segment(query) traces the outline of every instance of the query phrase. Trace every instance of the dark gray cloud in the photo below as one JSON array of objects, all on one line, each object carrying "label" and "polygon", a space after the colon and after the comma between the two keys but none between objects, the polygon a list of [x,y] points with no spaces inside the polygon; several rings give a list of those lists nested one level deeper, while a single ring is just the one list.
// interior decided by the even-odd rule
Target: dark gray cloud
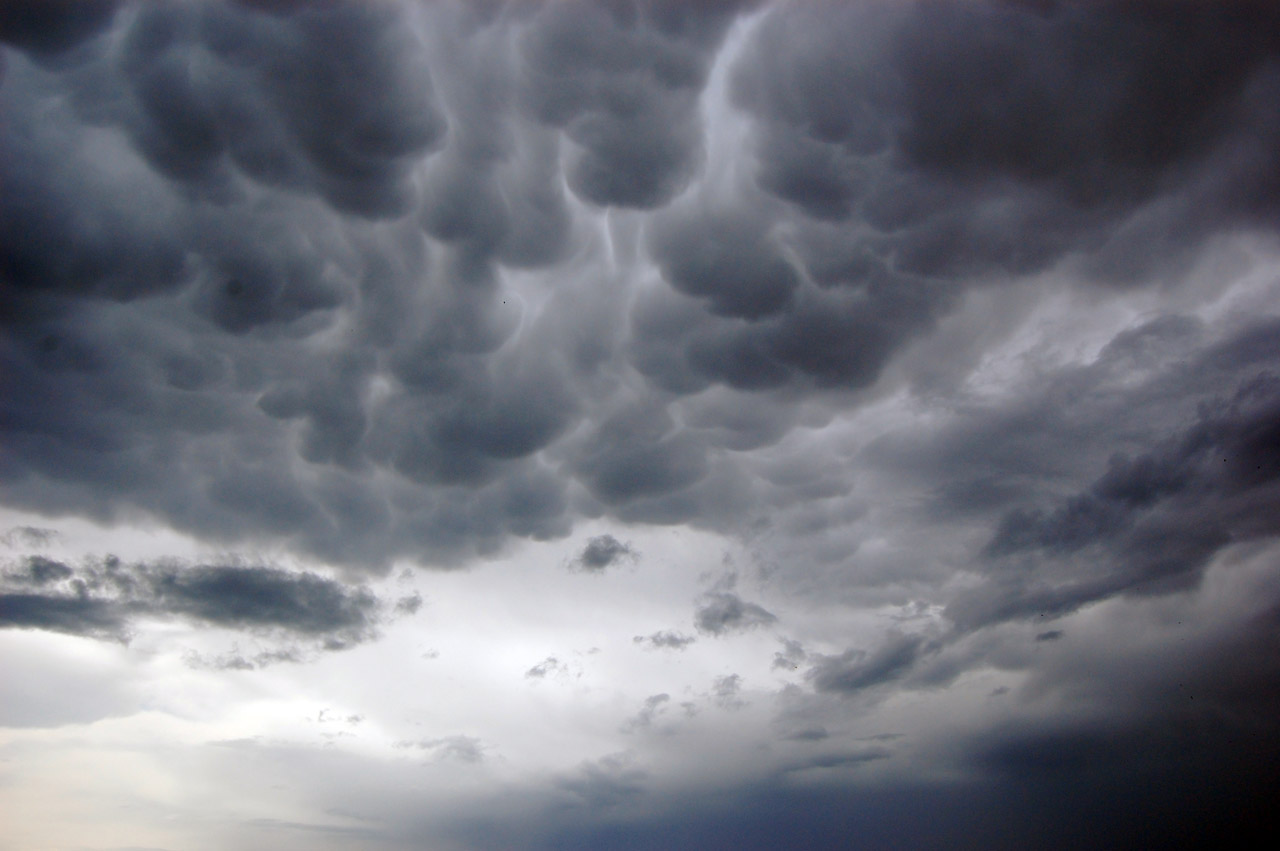
[{"label": "dark gray cloud", "polygon": [[41,548],[49,546],[60,537],[55,530],[41,527],[27,526],[18,526],[10,529],[0,536],[0,543],[7,547],[14,548]]},{"label": "dark gray cloud", "polygon": [[[174,619],[228,629],[281,634],[314,641],[325,650],[343,649],[376,636],[381,603],[367,588],[351,586],[311,573],[253,564],[183,564],[176,561],[126,564],[111,556],[74,567],[39,556],[31,556],[3,569],[3,590],[0,594],[0,626],[54,631],[93,637],[126,639],[133,621],[144,618]],[[241,667],[282,660],[266,658],[224,667]]]},{"label": "dark gray cloud", "polygon": [[700,598],[695,614],[695,625],[699,631],[716,636],[766,626],[777,621],[777,617],[758,604],[744,601],[733,591],[713,591]]},{"label": "dark gray cloud", "polygon": [[0,41],[39,56],[48,56],[66,51],[86,39],[91,37],[109,24],[119,4],[114,0],[16,0],[0,9]]},{"label": "dark gray cloud", "polygon": [[[1264,4],[1236,4],[1231,14],[1192,6],[1160,13],[1145,4],[949,4],[940,12],[880,4],[768,8],[741,40],[726,75],[754,169],[732,181],[708,166],[705,100],[728,33],[755,5],[638,3],[528,5],[19,4],[5,14],[6,199],[0,204],[0,364],[13,387],[4,400],[4,501],[26,509],[111,518],[133,508],[212,541],[270,540],[336,562],[384,567],[400,555],[442,565],[498,552],[510,536],[544,539],[567,535],[581,514],[737,530],[813,493],[736,453],[776,445],[804,421],[839,410],[955,310],[966,292],[1056,267],[1137,287],[1215,234],[1265,224],[1275,207],[1275,14]],[[1193,56],[1202,76],[1170,72]],[[612,208],[601,231],[594,207]]]},{"label": "dark gray cloud", "polygon": [[75,571],[64,563],[38,555],[30,555],[23,560],[22,566],[5,572],[4,578],[13,583],[41,586],[69,579],[74,575]]},{"label": "dark gray cloud", "polygon": [[768,235],[769,222],[762,217],[753,220],[742,214],[728,211],[713,218],[701,212],[680,212],[657,216],[650,237],[653,253],[668,280],[677,291],[707,301],[709,312],[718,315],[755,320],[784,310],[799,284],[799,274],[782,258],[780,247]]},{"label": "dark gray cloud", "polygon": [[[773,670],[804,670],[781,773],[714,804],[685,800],[640,818],[622,805],[648,799],[639,762],[621,754],[584,764],[547,784],[604,816],[558,824],[554,817],[528,847],[840,847],[854,834],[868,846],[1120,847],[1211,836],[1234,819],[1223,801],[1238,790],[1242,820],[1275,783],[1274,616],[1256,612],[1202,657],[1128,660],[1125,675],[1099,672],[1092,623],[1049,623],[1105,601],[1109,606],[1172,605],[1194,597],[1207,575],[1280,532],[1280,333],[1268,281],[1280,211],[1280,18],[1274,3],[1044,2],[8,3],[0,7],[0,503],[45,516],[76,516],[106,525],[143,519],[227,548],[258,543],[351,570],[384,570],[402,558],[428,567],[501,555],[514,537],[542,541],[572,535],[578,523],[686,524],[735,536],[758,558],[761,601],[808,628],[804,605],[817,600],[816,634],[797,632],[774,654]],[[392,601],[313,574],[254,564],[71,563],[47,539],[15,529],[3,543],[19,552],[41,551],[4,567],[0,620],[5,626],[123,640],[144,619],[166,619],[286,638],[284,649],[238,649],[188,662],[227,671],[256,669],[371,638],[382,618],[418,610],[417,596]],[[857,697],[1016,672],[1040,715],[973,733],[942,755],[902,747],[955,780],[809,793],[786,785],[870,769],[874,752],[832,743]],[[718,637],[778,623],[729,581],[694,602],[698,634]],[[570,565],[601,572],[636,554],[612,534],[592,539]],[[890,628],[855,643],[837,625],[840,606],[876,607]],[[484,748],[467,736],[415,744],[438,758],[475,763]],[[684,649],[695,639],[667,629],[634,640],[646,648]],[[731,674],[703,699],[733,701],[740,684]],[[568,670],[555,656],[533,666],[531,680]],[[1187,676],[1132,685],[1135,671]]]},{"label": "dark gray cloud", "polygon": [[808,655],[800,642],[792,639],[782,639],[783,649],[775,653],[771,668],[777,670],[794,670],[807,660]]},{"label": "dark gray cloud", "polygon": [[[895,251],[897,269],[932,275],[1034,271],[1075,250],[1094,254],[1092,269],[1121,278],[1136,274],[1180,243],[1255,215],[1276,203],[1275,159],[1253,156],[1251,139],[1271,138],[1277,127],[1262,101],[1275,82],[1273,65],[1280,25],[1270,4],[1243,3],[1229,11],[1197,6],[1170,9],[1162,4],[986,3],[932,8],[875,4],[815,6],[770,17],[761,28],[750,61],[743,60],[736,82],[738,101],[760,117],[758,148],[760,185],[818,220],[868,223],[874,230],[845,257]],[[1189,78],[1167,72],[1190,61],[1204,72]],[[1129,217],[1147,207],[1155,220],[1138,224]],[[1122,44],[1142,44],[1135,50],[1111,49]]]},{"label": "dark gray cloud", "polygon": [[541,122],[561,128],[575,149],[566,177],[576,194],[595,204],[647,208],[666,203],[689,182],[703,162],[702,125],[697,102],[715,51],[739,7],[752,3],[719,2],[694,9],[678,3],[642,2],[604,5],[576,2],[568,4],[548,4],[539,10],[520,39],[521,105]]},{"label": "dark gray cloud", "polygon": [[890,631],[880,646],[870,652],[854,649],[835,656],[820,657],[806,673],[817,691],[852,694],[899,679],[929,650],[929,644],[923,636]]},{"label": "dark gray cloud", "polygon": [[[1277,534],[1273,509],[1280,497],[1275,483],[1280,475],[1280,442],[1276,438],[1280,416],[1280,382],[1267,370],[1243,381],[1230,395],[1202,400],[1190,425],[1161,439],[1140,455],[1115,454],[1091,486],[1050,508],[1012,508],[1001,517],[984,551],[989,582],[975,592],[959,597],[948,611],[959,623],[967,625],[1012,617],[1064,614],[1095,600],[1124,593],[1165,593],[1195,585],[1210,559],[1229,544]],[[1211,352],[1189,370],[1202,369],[1241,343],[1240,337]]]},{"label": "dark gray cloud", "polygon": [[[952,311],[963,290],[1065,265],[1096,279],[1142,284],[1152,272],[1167,273],[1212,235],[1239,227],[1264,226],[1277,203],[1277,160],[1256,146],[1278,130],[1264,93],[1280,84],[1273,67],[1280,29],[1272,8],[1243,3],[1230,13],[1196,7],[1167,10],[1156,4],[947,4],[944,9],[856,2],[790,7],[764,18],[734,70],[734,97],[752,118],[758,183],[729,197],[702,196],[685,211],[657,216],[653,250],[673,288],[691,299],[655,291],[634,313],[636,363],[657,385],[684,394],[716,383],[751,391],[788,386],[865,387],[876,381],[894,355]],[[1191,81],[1166,72],[1193,55],[1206,63],[1206,74]],[[1110,51],[1103,45],[1128,43],[1141,32],[1142,50]],[[779,254],[776,234],[786,234],[786,255]]]},{"label": "dark gray cloud", "polygon": [[891,756],[891,751],[882,747],[871,747],[857,750],[826,752],[791,764],[780,771],[783,775],[802,771],[823,770],[837,770],[855,768],[864,764],[886,759]]},{"label": "dark gray cloud", "polygon": [[634,562],[639,556],[628,543],[621,542],[612,535],[606,534],[590,538],[581,553],[571,561],[571,566],[581,571],[598,573],[613,565],[625,562]]},{"label": "dark gray cloud", "polygon": [[0,595],[0,625],[11,628],[44,630],[97,637],[114,637],[123,638],[126,621],[125,615],[108,601],[82,597],[12,592]]}]

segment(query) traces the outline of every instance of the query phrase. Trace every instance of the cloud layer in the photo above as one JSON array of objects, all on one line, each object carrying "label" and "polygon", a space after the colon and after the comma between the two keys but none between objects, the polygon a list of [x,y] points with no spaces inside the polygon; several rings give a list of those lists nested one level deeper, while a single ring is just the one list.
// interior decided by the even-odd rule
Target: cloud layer
[{"label": "cloud layer", "polygon": [[113,556],[74,567],[42,556],[31,556],[4,569],[0,577],[0,628],[41,629],[91,637],[127,639],[132,621],[151,618],[183,620],[227,629],[280,634],[319,642],[323,649],[342,649],[375,637],[382,603],[367,589],[357,588],[307,572],[295,572],[268,565],[237,564],[125,563]]},{"label": "cloud layer", "polygon": [[[1102,824],[1107,847],[1143,846],[1136,811],[1174,840],[1257,823],[1280,748],[1274,668],[1280,492],[1280,13],[1273,3],[1045,2],[332,2],[93,2],[6,3],[0,28],[0,508],[13,517],[0,584],[0,652],[64,685],[85,669],[63,641],[102,649],[141,633],[226,631],[267,645],[187,652],[173,691],[203,688],[237,706],[326,691],[382,696],[315,752],[229,712],[217,722],[218,749],[258,754],[317,816],[311,828],[284,816],[252,829],[381,847],[840,847],[854,831],[871,847],[1089,844],[1078,824]],[[191,543],[198,557],[104,557],[159,530]],[[132,704],[126,687],[102,688],[102,713],[49,700],[49,718],[100,720]],[[19,726],[39,726],[40,688],[17,698]],[[237,769],[209,756],[200,769],[239,789]],[[235,848],[263,843],[230,828],[209,840]],[[402,658],[448,670],[427,683]],[[103,538],[71,555],[85,527]],[[990,816],[1011,795],[1017,820]],[[424,606],[439,630],[411,624]],[[422,731],[404,718],[440,712]]]}]

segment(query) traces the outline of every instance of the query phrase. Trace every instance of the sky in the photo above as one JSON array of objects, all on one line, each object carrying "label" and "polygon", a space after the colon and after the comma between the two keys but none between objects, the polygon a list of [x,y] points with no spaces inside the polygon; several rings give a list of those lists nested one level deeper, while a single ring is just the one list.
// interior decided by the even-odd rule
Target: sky
[{"label": "sky", "polygon": [[1202,847],[1277,825],[1270,798],[1280,775],[1280,15],[1272,2],[478,0],[372,2],[45,0],[0,5],[0,849],[59,851],[1070,848]]}]

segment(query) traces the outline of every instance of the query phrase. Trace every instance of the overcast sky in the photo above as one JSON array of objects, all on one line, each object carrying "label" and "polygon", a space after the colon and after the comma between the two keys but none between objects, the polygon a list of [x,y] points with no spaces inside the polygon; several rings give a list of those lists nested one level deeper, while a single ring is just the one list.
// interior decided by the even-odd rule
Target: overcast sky
[{"label": "overcast sky", "polygon": [[99,851],[573,849],[1177,848],[1277,820],[1268,803],[1280,776],[1280,14],[1274,2],[544,2],[58,2],[0,5],[0,850]]}]

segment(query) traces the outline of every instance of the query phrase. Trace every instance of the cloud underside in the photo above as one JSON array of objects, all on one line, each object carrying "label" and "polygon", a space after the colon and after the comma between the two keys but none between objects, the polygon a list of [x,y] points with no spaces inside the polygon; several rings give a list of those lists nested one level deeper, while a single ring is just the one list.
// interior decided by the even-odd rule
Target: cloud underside
[{"label": "cloud underside", "polygon": [[[443,564],[497,551],[510,537],[559,538],[583,515],[732,529],[848,487],[841,473],[766,453],[886,379],[886,368],[978,292],[1017,292],[1042,272],[1125,292],[1162,283],[1215,238],[1272,222],[1277,203],[1275,13],[1268,5],[1190,6],[954,4],[935,11],[880,3],[767,9],[716,82],[742,130],[731,143],[701,107],[740,7],[524,5],[504,10],[458,5],[50,4],[0,20],[7,50],[3,94],[11,128],[0,211],[5,443],[3,499],[15,507],[107,518],[135,508],[201,537],[233,543],[267,539],[343,564],[384,565],[400,555]],[[1238,385],[1275,363],[1270,352],[1218,367]],[[603,550],[584,553],[588,570],[613,558]],[[729,155],[747,164],[730,177],[718,164]],[[1149,438],[1185,424],[1161,420]]]},{"label": "cloud underside", "polygon": [[[1263,580],[1245,603],[1216,589],[1200,655],[1161,662],[1117,645],[1127,676],[1093,649],[1112,611],[1141,608],[1187,603],[1217,570],[1238,581],[1280,533],[1280,240],[1280,7],[1268,2],[675,2],[54,2],[0,5],[0,504],[25,514],[164,526],[221,549],[264,548],[374,579],[399,561],[434,568],[474,564],[528,541],[565,541],[557,578],[603,586],[647,568],[627,536],[644,525],[706,529],[740,544],[759,570],[739,588],[733,570],[633,631],[645,662],[694,662],[700,651],[782,641],[769,671],[781,688],[777,771],[744,792],[737,822],[681,803],[667,826],[642,819],[661,777],[630,751],[591,758],[545,783],[560,812],[602,814],[547,829],[547,847],[657,847],[676,834],[692,848],[766,835],[776,848],[812,822],[815,837],[878,837],[879,813],[917,814],[932,801],[948,826],[900,844],[1089,845],[1067,801],[1113,823],[1174,765],[1148,818],[1173,838],[1225,831],[1235,816],[1196,788],[1237,788],[1249,817],[1253,790],[1276,773],[1275,594]],[[0,626],[122,641],[151,620],[279,637],[290,646],[190,660],[194,666],[246,670],[371,640],[386,619],[419,611],[422,596],[383,601],[362,585],[255,562],[60,560],[53,530],[25,525],[5,534]],[[966,780],[955,787],[866,786],[865,808],[849,808],[825,790],[900,758],[893,741],[849,741],[837,724],[902,695],[990,676],[1026,676],[1027,694],[1074,708],[976,731],[938,758]],[[682,698],[657,686],[637,692],[620,729],[638,746],[675,728]],[[400,746],[435,767],[488,769],[487,737],[406,738]],[[705,704],[740,724],[762,705],[756,673],[709,672]],[[518,687],[543,697],[581,674],[561,648],[519,676]],[[982,818],[1010,790],[1040,816],[1014,824]],[[843,609],[893,618],[873,636],[846,622]],[[1201,686],[1197,708],[1163,676],[1175,670]],[[1005,681],[981,691],[995,705],[1014,696]]]}]

